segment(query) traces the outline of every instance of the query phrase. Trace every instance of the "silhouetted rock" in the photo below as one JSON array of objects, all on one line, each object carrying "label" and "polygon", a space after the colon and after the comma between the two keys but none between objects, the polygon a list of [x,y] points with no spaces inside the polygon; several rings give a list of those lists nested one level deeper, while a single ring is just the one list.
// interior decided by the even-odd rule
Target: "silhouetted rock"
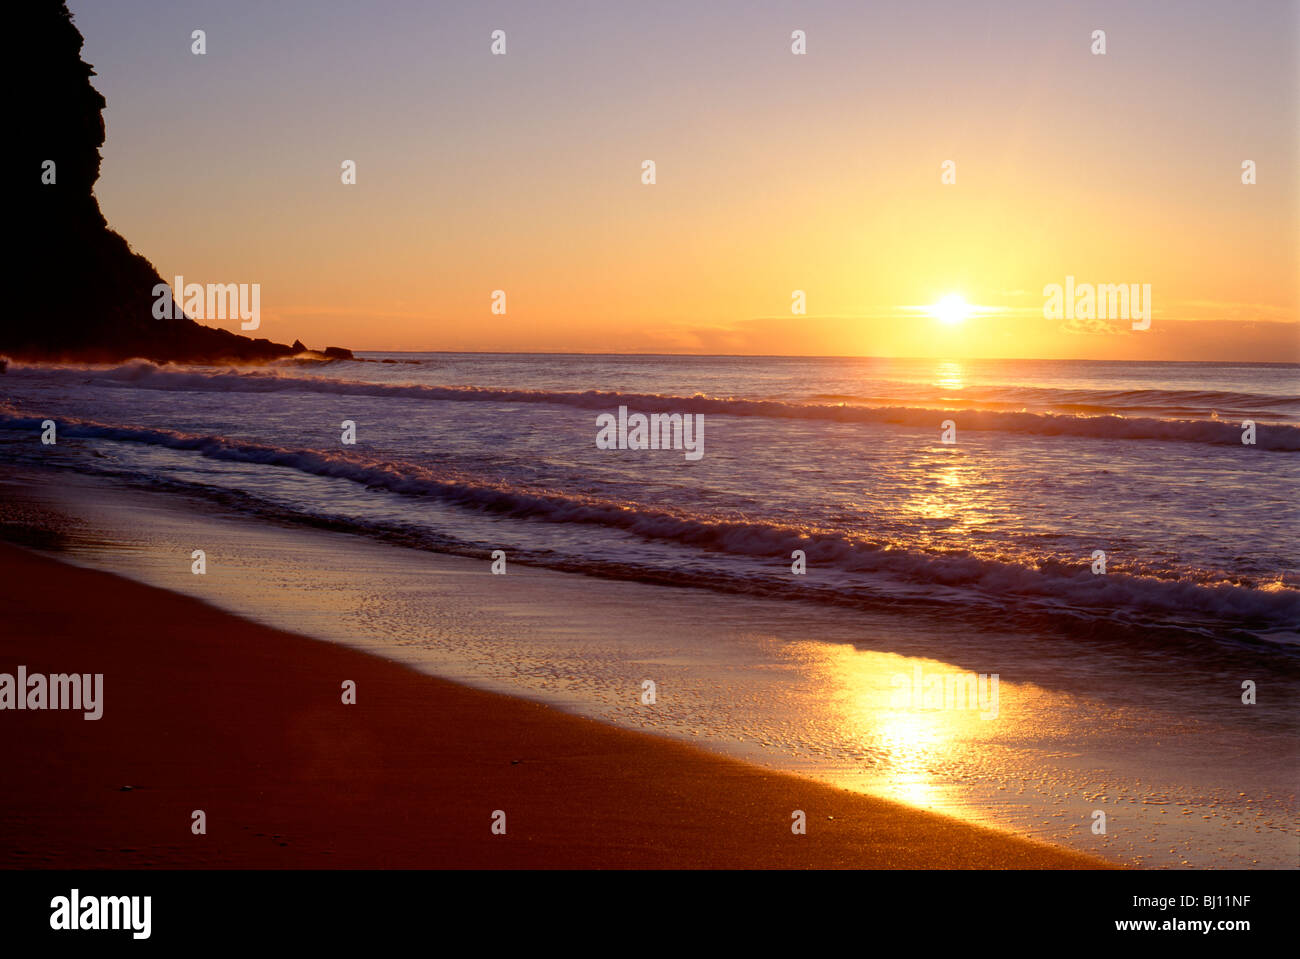
[{"label": "silhouetted rock", "polygon": [[[18,247],[14,296],[0,315],[0,352],[16,358],[113,362],[133,357],[179,362],[264,361],[292,355],[303,349],[201,325],[184,316],[154,319],[155,286],[164,282],[148,259],[133,252],[122,237],[108,228],[92,189],[99,176],[105,100],[92,86],[93,69],[80,58],[83,41],[63,0],[23,0],[6,8],[6,36],[25,53],[13,132],[6,142],[19,154],[15,214],[9,233]],[[158,162],[183,163],[187,146],[177,143],[175,153]],[[55,183],[43,183],[46,161],[54,161]]]},{"label": "silhouetted rock", "polygon": [[326,348],[324,352],[325,356],[334,359],[350,360],[354,358],[352,351],[345,348],[331,346]]}]

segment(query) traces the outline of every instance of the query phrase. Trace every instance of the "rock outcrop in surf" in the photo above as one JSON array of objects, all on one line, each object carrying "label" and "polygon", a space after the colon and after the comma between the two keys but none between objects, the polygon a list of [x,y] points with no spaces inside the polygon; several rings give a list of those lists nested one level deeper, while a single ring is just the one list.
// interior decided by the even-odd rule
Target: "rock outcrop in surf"
[{"label": "rock outcrop in surf", "polygon": [[[0,317],[0,352],[19,359],[112,362],[139,357],[161,362],[261,362],[304,353],[301,342],[291,346],[201,325],[179,311],[177,317],[154,318],[155,286],[164,282],[153,265],[107,225],[93,190],[99,175],[105,128],[102,112],[107,102],[91,83],[95,71],[80,58],[84,40],[63,0],[26,0],[9,13],[9,35],[28,55],[15,135],[10,141],[18,152],[16,220],[10,234],[18,247],[14,293]],[[328,350],[329,358],[350,358],[350,351],[335,347]],[[183,162],[184,150],[179,144],[174,161]]]}]

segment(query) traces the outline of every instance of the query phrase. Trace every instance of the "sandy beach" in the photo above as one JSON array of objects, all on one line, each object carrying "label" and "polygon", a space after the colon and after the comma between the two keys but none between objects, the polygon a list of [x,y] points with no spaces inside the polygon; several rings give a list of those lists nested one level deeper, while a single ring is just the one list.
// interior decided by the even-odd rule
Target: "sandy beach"
[{"label": "sandy beach", "polygon": [[[792,776],[776,774],[656,737],[620,730],[539,704],[455,685],[362,653],[243,621],[196,600],[0,544],[5,621],[0,643],[4,671],[104,673],[104,716],[89,722],[78,712],[16,711],[4,713],[6,778],[23,789],[9,794],[0,828],[0,862],[6,867],[611,867],[622,868],[979,867],[1084,868],[1104,865],[1100,860]],[[791,833],[792,811],[807,813],[807,835]],[[191,833],[192,812],[206,813],[207,835]],[[343,681],[357,683],[357,704],[342,704]],[[490,831],[495,810],[506,813],[506,835]]]}]

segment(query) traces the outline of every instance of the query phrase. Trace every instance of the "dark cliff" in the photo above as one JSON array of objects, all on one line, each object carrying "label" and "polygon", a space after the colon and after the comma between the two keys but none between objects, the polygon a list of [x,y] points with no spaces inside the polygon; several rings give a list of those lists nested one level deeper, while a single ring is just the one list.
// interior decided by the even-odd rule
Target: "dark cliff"
[{"label": "dark cliff", "polygon": [[[12,145],[19,165],[9,180],[16,185],[12,236],[19,247],[10,257],[17,267],[8,308],[0,312],[0,352],[16,358],[111,362],[134,357],[176,362],[263,361],[293,355],[303,349],[204,326],[184,316],[154,319],[154,286],[164,282],[151,263],[108,227],[92,190],[99,174],[105,130],[102,112],[106,102],[92,84],[93,69],[81,59],[82,38],[63,0],[22,0],[5,11],[8,39],[28,57]],[[55,161],[55,184],[41,182],[46,160]],[[344,350],[330,350],[337,357],[348,353]]]}]

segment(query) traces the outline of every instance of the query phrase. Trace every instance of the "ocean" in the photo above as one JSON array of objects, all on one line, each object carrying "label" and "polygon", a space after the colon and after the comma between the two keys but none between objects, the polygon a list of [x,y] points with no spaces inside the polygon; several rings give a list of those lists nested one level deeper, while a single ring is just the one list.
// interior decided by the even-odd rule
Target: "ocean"
[{"label": "ocean", "polygon": [[[1300,371],[1295,366],[1002,361],[965,363],[840,359],[375,354],[322,368],[180,371],[139,363],[111,369],[13,368],[5,380],[6,453],[24,459],[202,491],[279,518],[327,521],[410,545],[479,556],[503,548],[513,561],[601,575],[857,604],[920,604],[1003,621],[1032,613],[1063,617],[1080,624],[1152,625],[1203,634],[1296,643],[1300,612],[1296,547],[1300,521]],[[631,413],[702,414],[704,455],[692,462],[676,450],[598,450],[596,416],[623,406]],[[60,421],[61,445],[14,444],[14,432],[32,435],[48,416]],[[808,575],[791,576],[793,550],[805,551]],[[1255,445],[1242,443],[1243,421],[1255,422]],[[344,420],[355,422],[355,444],[342,443]],[[944,421],[954,424],[954,443],[940,441]],[[1093,571],[1095,551],[1105,552],[1104,576]]]},{"label": "ocean", "polygon": [[[346,578],[350,557],[399,557],[401,588],[417,600],[385,606],[377,583],[345,585],[373,598],[362,619],[330,602],[332,621],[270,595],[250,609],[247,585],[220,600],[250,615],[406,659],[447,676],[546,699],[602,719],[692,738],[754,759],[1088,848],[1088,831],[1045,831],[1044,809],[1121,791],[1138,807],[1190,801],[1208,818],[1213,854],[1160,839],[1156,808],[1111,856],[1144,864],[1296,864],[1294,698],[1300,691],[1300,365],[824,358],[364,353],[353,361],[240,369],[164,367],[141,361],[113,367],[11,365],[0,381],[0,463],[12,470],[46,470],[190,504],[195,523],[231,516],[258,533],[225,538],[225,554],[298,536],[297,589],[312,581],[302,556]],[[965,731],[918,753],[913,731],[869,722],[881,684],[911,673],[916,661],[1002,677],[1004,733]],[[421,557],[459,556],[485,598],[525,578],[535,607],[564,594],[571,637],[562,611],[513,649],[510,623],[533,612],[498,608],[492,651],[480,643],[452,656],[420,621]],[[702,449],[599,449],[599,417],[620,412],[695,417]],[[609,683],[638,688],[649,661],[693,695],[690,710],[660,721],[608,694]],[[117,552],[109,566],[191,592],[197,585]],[[267,545],[258,575],[287,577]],[[169,545],[189,557],[174,516]],[[1018,777],[1021,803],[996,796]],[[853,707],[854,681],[874,691]],[[1260,701],[1242,702],[1247,681]]]}]

